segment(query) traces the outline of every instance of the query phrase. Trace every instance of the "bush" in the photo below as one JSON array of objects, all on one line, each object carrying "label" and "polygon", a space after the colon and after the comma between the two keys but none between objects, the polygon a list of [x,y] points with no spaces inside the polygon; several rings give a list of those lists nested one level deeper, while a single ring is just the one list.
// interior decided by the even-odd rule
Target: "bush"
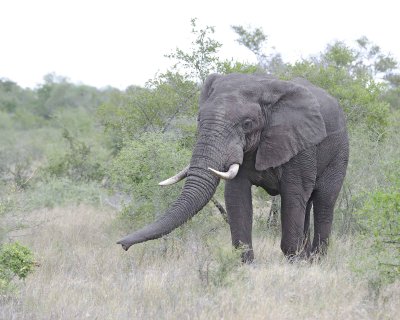
[{"label": "bush", "polygon": [[47,172],[51,175],[59,177],[67,177],[76,181],[100,181],[104,176],[102,164],[95,159],[90,147],[83,142],[72,136],[67,129],[64,129],[62,136],[68,142],[69,148],[68,152],[62,156],[54,159],[50,159],[50,163],[45,170]]},{"label": "bush", "polygon": [[230,286],[243,277],[243,270],[241,260],[242,249],[236,249],[230,246],[221,245],[220,239],[215,239],[215,233],[212,237],[208,234],[200,243],[204,245],[205,252],[199,253],[195,252],[194,257],[197,267],[199,278],[203,285],[217,287],[225,287]]},{"label": "bush", "polygon": [[228,247],[221,247],[218,243],[218,246],[213,247],[215,256],[216,255],[214,263],[211,263],[209,274],[212,284],[218,287],[221,286],[226,286],[234,284],[237,279],[241,277],[240,273],[241,259],[241,250]]},{"label": "bush", "polygon": [[17,242],[7,244],[2,244],[0,251],[0,291],[5,291],[10,289],[10,285],[13,279],[17,277],[20,279],[25,279],[29,274],[33,272],[34,264],[34,258],[32,253],[30,249],[26,247],[21,245]]},{"label": "bush", "polygon": [[[392,187],[382,188],[368,194],[368,199],[363,206],[358,212],[363,229],[363,234],[368,240],[372,240],[372,244],[368,251],[373,258],[372,263],[373,267],[377,272],[381,282],[392,282],[400,277],[400,178]],[[400,162],[396,164],[399,166]]]},{"label": "bush", "polygon": [[193,118],[197,111],[197,105],[199,90],[198,85],[180,74],[171,72],[167,72],[148,82],[145,88],[130,87],[124,93],[116,94],[110,102],[101,106],[98,111],[98,116],[102,125],[105,127],[106,131],[110,136],[111,144],[114,153],[118,153],[123,146],[124,142],[138,137],[145,132],[167,132],[175,129],[174,124],[177,120],[182,118],[186,119],[189,117]]},{"label": "bush", "polygon": [[369,139],[362,138],[362,132],[357,133],[357,140],[353,134],[352,160],[349,165],[349,170],[346,183],[348,187],[349,198],[347,202],[352,205],[348,209],[348,215],[351,215],[359,227],[362,250],[360,254],[356,254],[355,260],[356,270],[367,278],[374,293],[378,292],[382,285],[400,278],[400,168],[400,151],[398,147],[400,140],[400,130],[399,114],[393,113],[391,124],[387,131],[387,138],[380,142],[374,142]]},{"label": "bush", "polygon": [[134,215],[136,224],[138,221],[147,222],[153,220],[157,214],[163,213],[168,206],[178,195],[181,187],[180,184],[163,188],[158,186],[158,182],[164,180],[180,171],[189,163],[190,155],[190,150],[182,147],[178,140],[174,139],[170,135],[158,133],[145,133],[137,139],[127,142],[120,152],[114,159],[109,166],[108,173],[115,189],[122,191],[131,195],[132,199],[131,205],[125,211],[128,216]]},{"label": "bush", "polygon": [[6,184],[11,184],[14,188],[19,190],[26,189],[28,186],[32,177],[33,177],[36,171],[32,168],[33,164],[32,155],[24,149],[20,152],[13,150],[3,150],[3,152],[0,156],[0,181]]}]

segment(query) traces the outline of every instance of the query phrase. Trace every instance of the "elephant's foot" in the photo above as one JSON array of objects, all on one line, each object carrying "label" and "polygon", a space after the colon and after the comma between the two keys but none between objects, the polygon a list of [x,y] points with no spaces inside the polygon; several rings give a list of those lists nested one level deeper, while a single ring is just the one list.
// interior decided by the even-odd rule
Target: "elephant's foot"
[{"label": "elephant's foot", "polygon": [[246,249],[248,250],[244,250],[241,254],[241,261],[244,263],[249,264],[253,262],[254,258],[254,254],[253,249]]},{"label": "elephant's foot", "polygon": [[288,261],[291,262],[305,261],[309,259],[311,255],[312,250],[311,249],[310,241],[308,236],[304,236],[304,237],[294,242],[294,241],[289,242],[282,239],[281,244],[281,249]]},{"label": "elephant's foot", "polygon": [[311,263],[317,263],[326,255],[326,251],[322,252],[315,251],[309,250],[302,250],[302,251],[290,254],[285,254],[285,255],[287,259],[290,263],[304,262],[305,261]]},{"label": "elephant's foot", "polygon": [[236,250],[240,253],[242,263],[244,263],[249,264],[253,262],[254,258],[254,253],[251,245],[244,243],[243,242],[239,240],[240,241],[233,241],[233,245]]},{"label": "elephant's foot", "polygon": [[328,247],[329,243],[329,239],[317,239],[319,240],[314,239],[311,251],[311,255],[314,255],[323,256],[327,254]]},{"label": "elephant's foot", "polygon": [[293,254],[285,254],[285,256],[287,259],[289,263],[296,263],[305,262],[309,260],[309,257],[304,251],[299,253]]}]

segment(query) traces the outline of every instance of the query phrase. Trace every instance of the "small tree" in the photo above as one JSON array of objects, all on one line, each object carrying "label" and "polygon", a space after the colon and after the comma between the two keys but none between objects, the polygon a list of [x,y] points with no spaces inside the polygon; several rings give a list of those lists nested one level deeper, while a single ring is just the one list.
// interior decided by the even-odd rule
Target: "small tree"
[{"label": "small tree", "polygon": [[172,69],[147,82],[145,88],[129,88],[123,93],[115,95],[110,103],[104,104],[99,111],[100,120],[113,137],[113,141],[117,144],[114,149],[120,150],[123,145],[123,141],[138,137],[145,132],[154,132],[181,131],[190,132],[194,136],[196,127],[195,116],[197,112],[198,98],[200,90],[200,85],[210,73],[219,71],[221,69],[230,70],[234,67],[241,68],[227,62],[222,63],[217,56],[221,44],[211,37],[214,33],[214,27],[208,26],[202,29],[198,28],[196,19],[191,20],[193,40],[189,53],[177,47],[174,52],[166,56],[174,61]]},{"label": "small tree", "polygon": [[192,33],[194,38],[190,52],[185,52],[177,47],[173,53],[166,55],[166,57],[176,60],[173,70],[182,67],[184,72],[196,83],[199,79],[202,84],[209,74],[218,71],[218,66],[220,62],[219,58],[217,56],[218,50],[223,45],[211,37],[215,31],[214,26],[207,26],[203,29],[198,29],[197,24],[197,19],[191,19]]},{"label": "small tree", "polygon": [[254,53],[258,61],[259,67],[261,70],[265,70],[269,73],[274,73],[281,72],[282,69],[284,69],[284,64],[282,58],[280,54],[276,52],[266,55],[264,51],[266,47],[268,37],[261,28],[257,27],[253,29],[246,29],[243,26],[237,25],[231,28],[240,36],[236,41]]},{"label": "small tree", "polygon": [[85,181],[87,182],[92,180],[99,181],[104,177],[104,170],[102,165],[94,155],[91,149],[88,145],[74,137],[70,133],[67,129],[64,129],[62,135],[68,144],[69,147],[66,153],[57,157],[58,158],[51,159],[49,164],[44,170],[51,175],[59,177],[68,177],[72,180],[79,181]]}]

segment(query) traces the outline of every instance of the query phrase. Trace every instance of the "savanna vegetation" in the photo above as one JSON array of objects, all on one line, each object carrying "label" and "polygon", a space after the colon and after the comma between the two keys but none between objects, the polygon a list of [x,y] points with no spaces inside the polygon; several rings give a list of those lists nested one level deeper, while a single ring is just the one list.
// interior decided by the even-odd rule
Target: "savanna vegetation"
[{"label": "savanna vegetation", "polygon": [[[148,81],[144,87],[132,86],[122,90],[109,87],[100,89],[72,83],[66,78],[53,74],[46,75],[40,85],[33,89],[22,88],[12,80],[0,78],[0,319],[176,319],[314,319],[397,319],[400,313],[400,144],[400,76],[397,62],[364,36],[351,44],[340,42],[331,43],[313,56],[293,63],[285,62],[279,53],[269,50],[267,37],[262,30],[233,26],[240,43],[256,55],[257,63],[220,59],[218,53],[223,44],[215,40],[213,27],[199,27],[196,20],[191,21],[192,46],[188,51],[178,49],[166,55],[171,59],[171,68]],[[288,263],[279,249],[280,229],[278,201],[261,190],[254,189],[255,204],[254,239],[257,259],[252,265],[241,265],[238,253],[231,248],[229,228],[218,208],[212,202],[185,225],[159,240],[137,245],[127,253],[114,243],[123,235],[155,219],[178,196],[181,184],[162,189],[157,183],[181,170],[188,162],[195,139],[198,97],[202,83],[211,72],[271,73],[282,79],[302,77],[325,89],[338,99],[346,114],[350,134],[351,154],[347,176],[335,212],[334,232],[328,255],[319,261]],[[223,196],[220,188],[215,195],[215,201],[223,204]]]}]

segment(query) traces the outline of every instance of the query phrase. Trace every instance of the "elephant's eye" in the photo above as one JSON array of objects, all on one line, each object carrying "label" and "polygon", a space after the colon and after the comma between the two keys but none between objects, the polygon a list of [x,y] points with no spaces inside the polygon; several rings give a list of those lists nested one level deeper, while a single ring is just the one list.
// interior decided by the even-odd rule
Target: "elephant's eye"
[{"label": "elephant's eye", "polygon": [[247,119],[243,122],[242,127],[245,132],[246,132],[252,129],[252,121],[249,119]]}]

